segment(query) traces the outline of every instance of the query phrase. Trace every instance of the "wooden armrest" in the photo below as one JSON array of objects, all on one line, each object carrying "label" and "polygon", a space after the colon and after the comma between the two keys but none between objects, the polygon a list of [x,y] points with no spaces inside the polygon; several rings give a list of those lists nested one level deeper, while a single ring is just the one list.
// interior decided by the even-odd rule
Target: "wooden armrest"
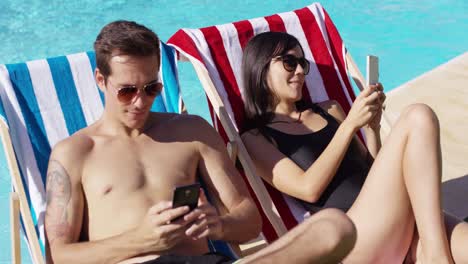
[{"label": "wooden armrest", "polygon": [[238,144],[234,141],[229,141],[227,145],[227,150],[230,157],[233,163],[235,163],[238,155]]},{"label": "wooden armrest", "polygon": [[240,256],[243,257],[255,253],[269,245],[268,244],[268,243],[263,236],[264,235],[260,235],[259,237],[243,244],[241,244],[239,245],[240,251]]},{"label": "wooden armrest", "polygon": [[12,264],[21,264],[20,238],[20,225],[19,221],[20,213],[20,209],[19,198],[17,193],[14,192],[10,194],[10,218],[11,232],[12,260]]}]

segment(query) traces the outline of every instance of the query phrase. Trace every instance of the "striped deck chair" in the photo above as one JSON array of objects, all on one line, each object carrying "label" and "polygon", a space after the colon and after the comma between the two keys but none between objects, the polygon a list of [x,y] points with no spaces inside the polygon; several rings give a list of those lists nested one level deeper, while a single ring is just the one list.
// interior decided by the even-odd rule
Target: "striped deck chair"
[{"label": "striped deck chair", "polygon": [[363,88],[364,80],[351,57],[347,52],[340,36],[328,14],[320,4],[315,3],[304,8],[284,13],[198,29],[180,29],[168,40],[168,44],[174,46],[180,54],[180,59],[190,61],[194,67],[207,95],[214,126],[227,142],[233,154],[237,154],[245,172],[243,176],[262,215],[263,221],[263,234],[267,241],[271,242],[303,220],[306,214],[305,210],[301,207],[290,197],[281,193],[255,175],[254,167],[239,135],[244,131],[244,124],[245,116],[242,99],[243,89],[241,71],[241,65],[243,49],[250,38],[259,33],[267,31],[278,31],[287,32],[295,36],[300,42],[303,47],[306,58],[312,62],[310,72],[307,76],[303,94],[310,99],[310,93],[314,102],[318,102],[330,99],[337,100],[347,113],[355,97],[349,77],[354,79],[359,89]]},{"label": "striped deck chair", "polygon": [[[45,183],[48,160],[51,150],[56,143],[97,120],[102,113],[104,100],[94,80],[94,70],[96,65],[94,52],[84,52],[65,56],[16,64],[0,65],[0,125],[3,144],[11,177],[14,192],[11,197],[12,211],[13,263],[20,263],[19,231],[20,225],[24,230],[32,258],[34,263],[44,263],[45,250],[44,219],[46,202]],[[179,92],[175,53],[173,48],[162,43],[161,48],[161,69],[158,74],[164,85],[163,93],[155,99],[152,111],[181,113],[182,103]],[[229,249],[223,243],[210,244],[211,249],[229,254]]]}]

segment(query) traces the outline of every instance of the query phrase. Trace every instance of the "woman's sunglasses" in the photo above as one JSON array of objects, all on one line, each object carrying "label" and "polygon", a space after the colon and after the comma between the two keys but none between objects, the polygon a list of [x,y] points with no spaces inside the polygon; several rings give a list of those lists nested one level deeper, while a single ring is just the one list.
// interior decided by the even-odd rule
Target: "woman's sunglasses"
[{"label": "woman's sunglasses", "polygon": [[303,57],[297,57],[291,54],[288,54],[280,56],[279,55],[278,59],[282,60],[284,69],[288,71],[288,72],[292,72],[296,70],[298,63],[302,67],[304,71],[304,75],[308,75],[310,68],[310,62],[306,59]]},{"label": "woman's sunglasses", "polygon": [[129,103],[136,95],[139,89],[140,89],[144,91],[146,96],[151,97],[155,97],[162,92],[162,84],[156,80],[145,85],[141,88],[139,88],[133,85],[131,86],[126,86],[118,89],[117,92],[117,97],[120,102],[125,103]]}]

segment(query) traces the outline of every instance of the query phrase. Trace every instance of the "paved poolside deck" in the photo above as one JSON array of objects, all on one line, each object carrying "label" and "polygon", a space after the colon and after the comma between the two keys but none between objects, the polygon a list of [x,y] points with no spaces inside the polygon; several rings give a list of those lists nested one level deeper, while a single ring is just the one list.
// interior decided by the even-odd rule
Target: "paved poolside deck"
[{"label": "paved poolside deck", "polygon": [[[411,103],[425,103],[432,107],[438,116],[441,128],[441,143],[443,162],[443,186],[444,208],[457,215],[464,217],[468,216],[468,51],[453,59],[387,93],[387,100],[386,115],[391,122],[395,121],[403,109]],[[388,127],[384,123],[382,127],[383,139],[388,131]]]}]

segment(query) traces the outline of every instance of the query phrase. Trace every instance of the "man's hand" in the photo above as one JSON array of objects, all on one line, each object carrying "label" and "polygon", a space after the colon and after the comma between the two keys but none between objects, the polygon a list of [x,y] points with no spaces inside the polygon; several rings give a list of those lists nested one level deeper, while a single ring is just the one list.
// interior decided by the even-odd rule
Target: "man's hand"
[{"label": "man's hand", "polygon": [[201,189],[198,203],[198,207],[191,212],[184,216],[184,220],[190,223],[193,222],[188,228],[185,233],[188,236],[192,237],[192,239],[199,239],[207,237],[211,239],[218,240],[222,239],[223,228],[221,219],[216,210],[208,201],[203,190]]},{"label": "man's hand", "polygon": [[172,208],[172,202],[166,201],[162,201],[149,209],[143,222],[136,230],[136,234],[139,239],[144,238],[144,243],[148,243],[148,252],[161,252],[170,249],[176,245],[187,236],[185,234],[186,227],[190,222],[183,219],[175,221],[172,221],[175,219],[186,214],[189,210],[189,206],[184,206],[176,208]]}]

